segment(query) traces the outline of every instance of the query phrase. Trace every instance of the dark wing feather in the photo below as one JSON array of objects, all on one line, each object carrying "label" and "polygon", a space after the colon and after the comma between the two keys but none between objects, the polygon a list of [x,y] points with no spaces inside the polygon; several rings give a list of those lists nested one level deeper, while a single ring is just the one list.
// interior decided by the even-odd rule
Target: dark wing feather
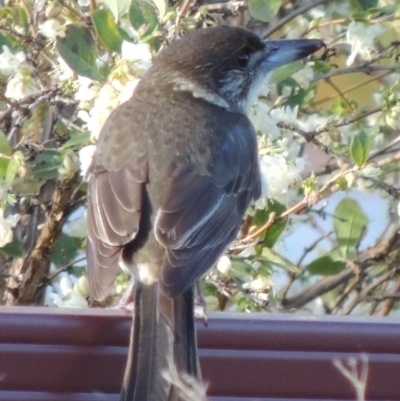
[{"label": "dark wing feather", "polygon": [[103,128],[97,147],[94,161],[91,168],[89,186],[88,225],[88,242],[87,249],[88,263],[88,277],[92,295],[96,299],[101,300],[108,294],[118,272],[120,255],[122,247],[134,239],[139,229],[144,182],[147,178],[147,166],[144,151],[135,140],[135,126],[129,104],[124,104],[110,116]]},{"label": "dark wing feather", "polygon": [[260,197],[260,182],[255,134],[253,129],[247,119],[230,131],[212,161],[209,174],[205,174],[196,164],[179,168],[171,174],[171,183],[165,200],[161,205],[155,224],[155,233],[157,240],[168,250],[162,267],[160,279],[163,290],[167,295],[174,296],[183,292],[200,276],[211,267],[237,234],[245,211],[252,200]]},{"label": "dark wing feather", "polygon": [[[93,297],[97,299],[103,299],[107,294],[114,281],[119,268],[119,258],[121,247],[133,240],[138,232],[141,210],[142,183],[136,180],[127,172],[129,165],[116,172],[98,172],[92,177],[89,184],[88,233],[89,240],[88,245],[88,275]],[[130,199],[126,197],[130,194]]]}]

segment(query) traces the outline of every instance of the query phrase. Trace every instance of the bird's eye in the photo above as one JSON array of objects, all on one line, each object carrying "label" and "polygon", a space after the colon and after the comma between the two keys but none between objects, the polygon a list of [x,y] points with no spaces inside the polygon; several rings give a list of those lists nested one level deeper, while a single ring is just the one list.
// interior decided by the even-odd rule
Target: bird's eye
[{"label": "bird's eye", "polygon": [[248,53],[246,52],[242,52],[238,55],[238,59],[237,59],[239,67],[243,68],[247,67],[248,63],[249,63],[250,57]]}]

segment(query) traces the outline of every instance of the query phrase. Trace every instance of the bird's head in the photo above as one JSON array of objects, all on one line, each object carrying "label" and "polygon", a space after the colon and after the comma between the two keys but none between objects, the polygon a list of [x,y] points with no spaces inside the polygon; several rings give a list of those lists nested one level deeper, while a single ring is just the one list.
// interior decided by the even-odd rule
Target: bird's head
[{"label": "bird's head", "polygon": [[149,74],[149,78],[154,77],[158,85],[163,83],[171,85],[177,90],[183,90],[190,91],[196,97],[202,98],[232,111],[238,111],[246,113],[256,98],[263,83],[272,71],[280,66],[308,56],[325,45],[321,40],[262,40],[256,35],[244,28],[224,26],[197,30],[176,41],[161,52]]}]

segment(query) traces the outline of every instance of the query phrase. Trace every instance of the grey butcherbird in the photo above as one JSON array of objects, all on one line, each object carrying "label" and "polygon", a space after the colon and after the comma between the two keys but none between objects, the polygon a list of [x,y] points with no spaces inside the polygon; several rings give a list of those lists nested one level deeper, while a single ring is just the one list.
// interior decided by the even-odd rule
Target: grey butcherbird
[{"label": "grey butcherbird", "polygon": [[177,371],[200,377],[193,313],[193,283],[213,265],[237,234],[244,214],[250,203],[260,197],[260,178],[255,131],[247,116],[248,109],[256,98],[260,87],[272,70],[284,64],[306,57],[324,46],[321,40],[286,40],[264,41],[246,29],[222,26],[195,31],[173,43],[159,54],[154,64],[137,86],[131,98],[112,113],[103,126],[90,172],[88,220],[88,274],[93,297],[100,300],[107,295],[121,264],[135,277],[134,318],[129,355],[121,396],[122,401],[167,401],[184,400],[175,386],[165,379],[165,370],[175,365]]}]

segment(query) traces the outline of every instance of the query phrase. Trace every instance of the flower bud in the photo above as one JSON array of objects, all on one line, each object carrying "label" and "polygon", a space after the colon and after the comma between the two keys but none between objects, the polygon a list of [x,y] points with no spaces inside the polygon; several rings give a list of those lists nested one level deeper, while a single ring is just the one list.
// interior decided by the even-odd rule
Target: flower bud
[{"label": "flower bud", "polygon": [[329,137],[333,142],[340,143],[342,139],[342,135],[339,129],[332,127],[329,131],[328,133]]},{"label": "flower bud", "polygon": [[57,1],[53,1],[55,2],[52,2],[46,7],[45,14],[47,18],[55,18],[59,16],[62,10],[62,4],[61,4]]}]

